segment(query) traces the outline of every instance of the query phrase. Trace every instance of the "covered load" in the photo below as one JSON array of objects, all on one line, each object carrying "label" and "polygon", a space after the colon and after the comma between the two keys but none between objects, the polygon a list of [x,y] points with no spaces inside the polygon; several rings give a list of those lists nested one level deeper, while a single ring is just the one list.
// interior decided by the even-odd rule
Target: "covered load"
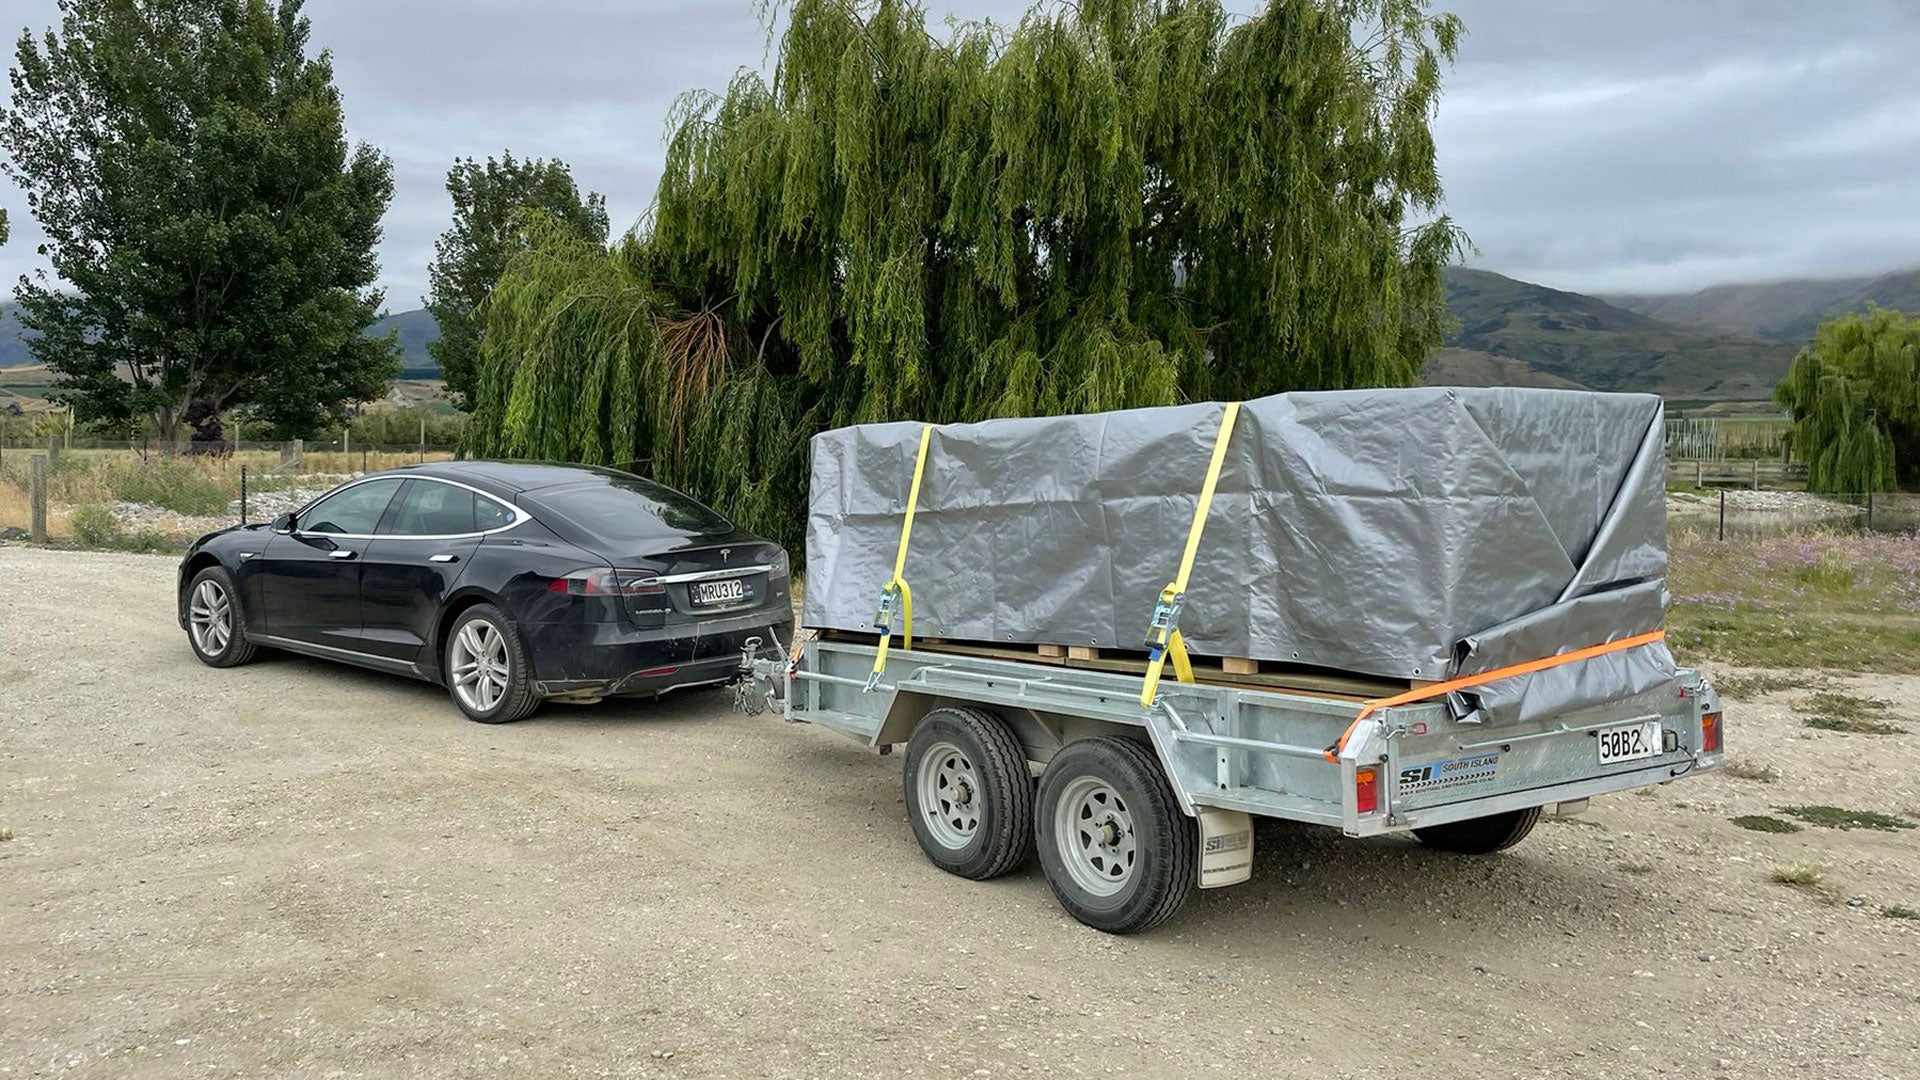
[{"label": "covered load", "polygon": [[[1441,681],[1587,649],[1597,656],[1455,692],[1447,699],[1459,719],[1510,724],[1641,693],[1674,678],[1674,661],[1659,639],[1602,652],[1593,647],[1654,635],[1667,607],[1662,402],[1655,396],[1556,390],[1437,388],[1287,393],[1244,403],[1234,421],[1177,625],[1191,653],[1333,669],[1396,680]],[[911,586],[914,635],[961,641],[1141,649],[1160,593],[1176,575],[1227,406],[1214,403],[932,427],[902,576]],[[894,422],[837,429],[814,436],[803,622],[808,628],[871,632],[882,591],[893,575],[924,425]]]}]

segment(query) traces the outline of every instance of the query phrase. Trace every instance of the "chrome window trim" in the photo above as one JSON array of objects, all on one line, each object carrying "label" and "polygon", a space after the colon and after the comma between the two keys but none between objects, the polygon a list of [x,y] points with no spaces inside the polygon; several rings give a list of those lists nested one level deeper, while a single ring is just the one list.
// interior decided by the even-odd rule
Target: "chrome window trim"
[{"label": "chrome window trim", "polygon": [[654,585],[675,584],[734,578],[759,573],[771,573],[773,568],[771,564],[756,565],[650,577],[637,579],[630,584],[637,585]]},{"label": "chrome window trim", "polygon": [[[339,486],[311,501],[295,513],[296,526],[290,535],[334,539],[375,540],[380,539],[414,541],[443,541],[479,538],[507,531],[533,518],[530,513],[486,491],[458,481],[437,477],[385,473],[360,478]],[[349,489],[369,482],[394,479],[439,483],[464,489],[505,509],[511,519],[506,525],[476,532],[422,535],[333,533],[329,532],[305,532],[298,527],[299,520],[308,510]]]}]

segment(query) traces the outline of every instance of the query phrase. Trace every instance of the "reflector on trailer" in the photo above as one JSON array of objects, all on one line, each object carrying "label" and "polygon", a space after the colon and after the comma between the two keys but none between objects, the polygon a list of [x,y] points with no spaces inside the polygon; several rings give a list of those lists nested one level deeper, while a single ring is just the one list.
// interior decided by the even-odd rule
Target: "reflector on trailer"
[{"label": "reflector on trailer", "polygon": [[1722,713],[1707,713],[1702,716],[1702,730],[1703,734],[1701,752],[1706,753],[1716,753],[1720,751],[1722,742],[1721,729]]},{"label": "reflector on trailer", "polygon": [[1372,766],[1363,766],[1355,770],[1356,811],[1363,814],[1377,812],[1379,808],[1379,798],[1378,769]]}]

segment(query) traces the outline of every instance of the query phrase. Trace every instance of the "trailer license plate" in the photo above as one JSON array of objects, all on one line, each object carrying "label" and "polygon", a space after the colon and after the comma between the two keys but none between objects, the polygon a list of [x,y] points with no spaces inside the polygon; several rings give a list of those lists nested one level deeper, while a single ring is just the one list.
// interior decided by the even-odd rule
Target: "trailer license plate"
[{"label": "trailer license plate", "polygon": [[726,580],[692,583],[691,588],[691,599],[696,606],[708,606],[737,603],[748,599],[744,579],[726,579]]},{"label": "trailer license plate", "polygon": [[1660,754],[1663,741],[1662,725],[1658,720],[1597,731],[1598,761],[1601,765],[1652,757]]}]

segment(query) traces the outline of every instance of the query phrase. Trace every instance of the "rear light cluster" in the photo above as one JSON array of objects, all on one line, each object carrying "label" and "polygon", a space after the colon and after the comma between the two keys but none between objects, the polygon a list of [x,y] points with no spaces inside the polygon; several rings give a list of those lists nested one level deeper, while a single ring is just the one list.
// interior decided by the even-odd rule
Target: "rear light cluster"
[{"label": "rear light cluster", "polygon": [[1375,813],[1379,808],[1379,770],[1373,766],[1363,766],[1355,769],[1355,795],[1357,812],[1362,814]]},{"label": "rear light cluster", "polygon": [[633,596],[665,594],[665,587],[657,582],[657,573],[649,571],[617,570],[603,568],[579,571],[551,581],[548,586],[548,592],[581,596]]},{"label": "rear light cluster", "polygon": [[1702,715],[1702,743],[1701,752],[1710,754],[1720,752],[1722,744],[1722,713],[1713,712]]}]

